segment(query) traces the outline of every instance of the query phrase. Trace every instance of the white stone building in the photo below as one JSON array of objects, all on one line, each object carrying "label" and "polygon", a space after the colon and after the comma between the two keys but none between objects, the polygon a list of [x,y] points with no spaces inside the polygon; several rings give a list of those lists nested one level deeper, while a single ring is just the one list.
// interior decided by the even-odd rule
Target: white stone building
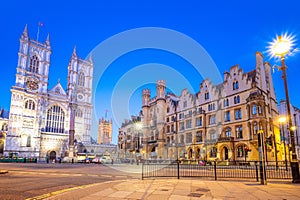
[{"label": "white stone building", "polygon": [[44,43],[30,38],[28,34],[27,24],[20,38],[20,43],[15,84],[11,87],[11,101],[8,132],[6,137],[6,141],[4,155],[9,156],[16,153],[20,157],[34,157],[42,160],[46,158],[53,159],[57,157],[64,157],[68,151],[68,147],[70,123],[70,102],[75,106],[75,142],[89,143],[90,139],[92,110],[92,92],[93,62],[91,57],[87,60],[82,59],[77,56],[75,47],[68,66],[68,83],[66,89],[58,81],[56,85],[49,89],[48,82],[50,67],[52,71],[56,70],[50,66],[50,56],[52,52],[51,48],[49,35]]}]

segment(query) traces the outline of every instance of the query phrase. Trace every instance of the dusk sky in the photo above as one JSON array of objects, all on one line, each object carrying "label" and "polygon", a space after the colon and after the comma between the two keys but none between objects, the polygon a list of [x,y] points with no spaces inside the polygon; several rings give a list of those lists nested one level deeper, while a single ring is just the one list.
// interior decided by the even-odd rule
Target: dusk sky
[{"label": "dusk sky", "polygon": [[[50,89],[60,80],[63,87],[67,87],[67,67],[75,44],[79,58],[85,58],[99,45],[120,33],[145,27],[160,28],[180,33],[200,44],[205,50],[217,67],[222,77],[224,71],[228,71],[231,66],[238,64],[246,72],[253,70],[255,66],[255,51],[263,52],[264,60],[270,62],[271,66],[280,65],[279,60],[270,57],[267,53],[267,47],[277,34],[288,33],[296,36],[295,48],[300,47],[300,26],[299,1],[257,1],[160,1],[154,0],[150,1],[5,1],[0,4],[0,57],[1,77],[0,81],[1,91],[0,106],[8,110],[10,105],[10,88],[14,83],[18,57],[19,39],[25,25],[28,24],[29,37],[36,39],[38,23],[42,22],[44,26],[40,27],[39,41],[44,42],[49,32],[52,50],[48,88]],[[114,111],[114,106],[112,98],[113,93],[119,101],[126,101],[128,105],[128,116],[137,114],[141,108],[141,89],[148,87],[154,89],[153,84],[157,79],[169,79],[165,76],[181,76],[187,79],[194,93],[199,91],[199,86],[204,77],[198,74],[187,59],[166,50],[151,48],[146,48],[122,54],[111,63],[102,74],[98,83],[93,85],[96,90],[94,107],[97,118],[105,117],[107,109],[107,117],[114,119],[121,115]],[[292,56],[288,56],[286,60],[290,99],[293,105],[300,107],[299,77],[300,71],[300,51]],[[283,83],[280,71],[275,70],[273,74],[274,85],[278,101],[285,98]],[[151,69],[152,65],[156,69],[166,69],[154,74],[138,74],[138,78],[148,80],[135,84],[134,70],[143,69]],[[179,85],[169,88],[179,96],[181,90],[188,86],[178,81]],[[95,64],[95,71],[102,70],[96,61],[102,59],[101,53],[93,53]],[[115,120],[114,125],[113,141],[116,142],[120,120]],[[131,95],[129,99],[119,98],[117,90]],[[124,77],[132,81],[132,85],[125,84],[118,86]],[[95,139],[97,135],[95,127],[92,135]],[[119,48],[118,43],[111,48],[115,50]],[[153,35],[140,35],[146,39]],[[209,70],[204,66],[203,70]],[[169,74],[168,70],[174,71]],[[153,91],[152,96],[156,95]]]}]

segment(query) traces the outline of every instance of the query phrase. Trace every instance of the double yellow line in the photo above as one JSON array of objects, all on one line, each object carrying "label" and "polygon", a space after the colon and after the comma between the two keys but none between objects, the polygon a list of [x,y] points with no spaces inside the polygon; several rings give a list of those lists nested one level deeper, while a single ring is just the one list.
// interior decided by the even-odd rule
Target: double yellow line
[{"label": "double yellow line", "polygon": [[75,190],[80,189],[86,188],[97,184],[99,183],[95,183],[93,184],[86,185],[74,187],[73,188],[69,188],[52,192],[38,196],[32,198],[28,198],[25,200],[39,200],[47,198],[53,196],[66,192]]}]

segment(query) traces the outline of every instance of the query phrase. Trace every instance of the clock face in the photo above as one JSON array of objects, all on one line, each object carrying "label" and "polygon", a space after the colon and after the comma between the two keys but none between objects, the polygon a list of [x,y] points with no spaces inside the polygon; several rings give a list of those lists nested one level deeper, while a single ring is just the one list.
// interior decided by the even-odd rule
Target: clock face
[{"label": "clock face", "polygon": [[37,90],[39,87],[38,83],[38,79],[34,77],[30,77],[28,79],[27,78],[26,87],[31,90]]}]

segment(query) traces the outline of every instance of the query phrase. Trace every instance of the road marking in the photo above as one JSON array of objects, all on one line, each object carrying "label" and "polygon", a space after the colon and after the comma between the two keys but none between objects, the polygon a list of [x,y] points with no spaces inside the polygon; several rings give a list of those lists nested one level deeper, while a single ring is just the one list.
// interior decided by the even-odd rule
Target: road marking
[{"label": "road marking", "polygon": [[81,186],[73,187],[74,188],[69,188],[52,192],[38,196],[32,198],[28,198],[25,200],[39,200],[49,197],[64,193],[65,192],[72,191],[74,190],[86,188],[92,186],[99,184],[97,183],[93,183],[95,184],[90,184]]},{"label": "road marking", "polygon": [[110,175],[101,175],[99,176],[106,177],[113,177]]}]

